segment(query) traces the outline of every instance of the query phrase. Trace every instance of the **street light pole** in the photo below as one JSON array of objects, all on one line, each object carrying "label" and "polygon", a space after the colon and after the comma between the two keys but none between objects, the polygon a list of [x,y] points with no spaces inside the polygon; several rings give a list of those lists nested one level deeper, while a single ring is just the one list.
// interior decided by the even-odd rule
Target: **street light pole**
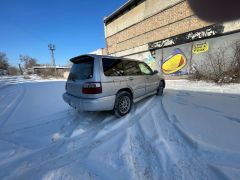
[{"label": "street light pole", "polygon": [[22,72],[21,64],[18,64],[21,75],[23,75],[23,70]]},{"label": "street light pole", "polygon": [[51,51],[52,61],[52,65],[54,68],[56,74],[56,67],[55,62],[54,51],[56,50],[55,45],[50,43],[48,46],[50,51]]}]

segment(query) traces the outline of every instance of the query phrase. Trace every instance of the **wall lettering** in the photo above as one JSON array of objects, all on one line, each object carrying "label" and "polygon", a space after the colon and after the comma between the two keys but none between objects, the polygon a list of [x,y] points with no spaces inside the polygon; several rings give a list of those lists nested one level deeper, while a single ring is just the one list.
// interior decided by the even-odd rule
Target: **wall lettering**
[{"label": "wall lettering", "polygon": [[175,36],[163,40],[155,41],[157,42],[152,42],[148,44],[150,50],[158,49],[171,46],[175,46],[177,45],[186,43],[202,39],[216,36],[221,35],[223,35],[224,30],[224,26],[221,24],[216,24],[218,25],[214,25],[200,29],[190,32],[185,33]]}]

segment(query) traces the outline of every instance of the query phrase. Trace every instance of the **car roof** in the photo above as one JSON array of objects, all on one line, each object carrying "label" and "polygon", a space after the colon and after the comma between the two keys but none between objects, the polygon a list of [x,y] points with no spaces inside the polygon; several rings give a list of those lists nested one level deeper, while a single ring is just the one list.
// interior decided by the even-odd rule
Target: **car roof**
[{"label": "car roof", "polygon": [[114,56],[102,55],[88,54],[82,54],[84,55],[77,56],[70,59],[71,62],[75,62],[77,59],[87,57],[91,57],[95,59],[104,58],[119,59],[125,60],[129,60],[133,61],[142,62],[142,61],[134,59],[119,57]]}]

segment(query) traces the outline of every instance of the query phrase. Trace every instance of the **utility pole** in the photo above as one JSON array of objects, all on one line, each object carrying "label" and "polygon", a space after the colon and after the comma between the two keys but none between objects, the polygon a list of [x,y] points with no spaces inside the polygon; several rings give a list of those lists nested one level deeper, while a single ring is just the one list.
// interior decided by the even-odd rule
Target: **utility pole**
[{"label": "utility pole", "polygon": [[52,61],[52,67],[53,65],[56,69],[54,54],[55,49],[56,51],[55,45],[54,45],[50,43],[48,46],[50,51],[51,51]]}]

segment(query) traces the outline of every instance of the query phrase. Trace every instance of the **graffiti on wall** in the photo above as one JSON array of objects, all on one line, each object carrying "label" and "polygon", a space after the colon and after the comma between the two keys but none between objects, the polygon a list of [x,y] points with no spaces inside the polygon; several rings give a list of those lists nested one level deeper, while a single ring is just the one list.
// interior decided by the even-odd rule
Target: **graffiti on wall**
[{"label": "graffiti on wall", "polygon": [[149,43],[148,45],[150,50],[163,48],[171,46],[174,46],[190,42],[206,38],[208,38],[223,35],[224,33],[224,28],[223,24],[215,24],[217,25],[213,25],[189,32],[185,33],[175,36],[169,38],[154,42]]},{"label": "graffiti on wall", "polygon": [[173,45],[175,45],[175,41],[174,38],[170,38],[162,40],[152,43],[149,43],[149,49],[153,49],[158,48],[167,47]]},{"label": "graffiti on wall", "polygon": [[146,63],[150,66],[152,70],[157,70],[158,68],[157,62],[155,58],[153,57],[149,51],[148,52],[144,52],[142,53],[129,56],[126,56],[126,58],[134,59],[142,61]]},{"label": "graffiti on wall", "polygon": [[164,60],[162,66],[162,72],[167,75],[172,74],[176,74],[174,73],[181,74],[186,74],[185,72],[181,72],[181,71],[187,64],[187,59],[183,52],[178,48],[176,49],[174,49],[171,55],[165,59]]},{"label": "graffiti on wall", "polygon": [[205,43],[198,43],[193,45],[192,53],[193,52],[195,54],[199,54],[205,52],[207,52],[209,49],[209,43],[207,42],[203,42]]},{"label": "graffiti on wall", "polygon": [[198,39],[203,39],[203,38],[215,36],[217,33],[218,35],[218,30],[216,29],[209,28],[196,32],[192,32],[188,33],[186,37],[187,39],[192,41]]},{"label": "graffiti on wall", "polygon": [[157,64],[155,58],[151,55],[150,55],[143,61],[146,63],[150,66],[152,70],[156,70],[157,68]]}]

